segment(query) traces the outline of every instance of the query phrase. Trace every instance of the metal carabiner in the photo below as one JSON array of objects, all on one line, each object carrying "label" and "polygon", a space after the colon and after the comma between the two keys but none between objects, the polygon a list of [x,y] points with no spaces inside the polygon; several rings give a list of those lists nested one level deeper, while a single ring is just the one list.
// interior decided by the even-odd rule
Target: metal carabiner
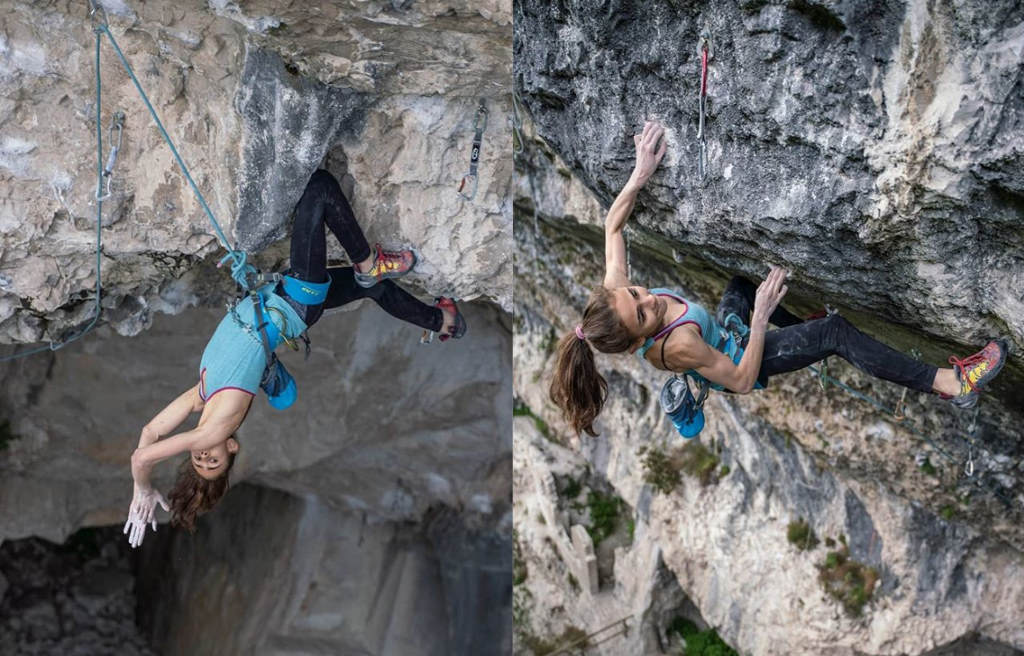
[{"label": "metal carabiner", "polygon": [[[478,175],[471,173],[467,173],[462,179],[457,189],[457,192],[459,196],[466,200],[472,201],[474,199],[477,192],[478,182]],[[467,184],[467,180],[471,180],[472,190],[467,194],[463,192]]]},{"label": "metal carabiner", "polygon": [[95,200],[100,201],[107,200],[112,194],[112,173],[122,141],[125,114],[121,111],[116,111],[112,117],[110,126],[108,129],[108,140],[113,144],[114,139],[113,135],[115,128],[117,131],[117,137],[116,144],[112,145],[110,153],[105,167],[102,173],[102,179],[106,179],[106,192],[103,196],[97,195]]},{"label": "metal carabiner", "polygon": [[[89,11],[88,15],[90,20],[93,25],[93,29],[98,32],[108,28],[108,19],[105,9],[99,1],[95,0],[87,0]],[[100,20],[100,14],[102,14],[102,20]]]},{"label": "metal carabiner", "polygon": [[967,477],[972,477],[974,472],[973,446],[969,446],[969,453],[968,460],[965,466],[965,473]]}]

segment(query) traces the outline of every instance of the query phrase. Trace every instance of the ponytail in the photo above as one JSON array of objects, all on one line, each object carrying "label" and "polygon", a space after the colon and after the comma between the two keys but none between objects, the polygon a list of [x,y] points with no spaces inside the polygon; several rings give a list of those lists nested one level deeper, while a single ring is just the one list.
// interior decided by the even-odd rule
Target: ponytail
[{"label": "ponytail", "polygon": [[607,399],[608,382],[597,371],[592,345],[596,350],[606,353],[618,353],[626,351],[632,343],[624,324],[611,306],[611,291],[600,286],[593,293],[584,312],[581,324],[561,338],[558,347],[558,357],[554,376],[549,389],[549,397],[562,411],[577,435],[584,432],[591,436],[597,436],[592,426]]},{"label": "ponytail", "polygon": [[607,395],[607,382],[597,371],[593,351],[584,339],[579,339],[573,331],[561,338],[558,347],[558,358],[554,377],[551,383],[549,394],[551,399],[563,412],[577,435],[584,432],[592,436],[597,436],[592,425],[602,408]]}]

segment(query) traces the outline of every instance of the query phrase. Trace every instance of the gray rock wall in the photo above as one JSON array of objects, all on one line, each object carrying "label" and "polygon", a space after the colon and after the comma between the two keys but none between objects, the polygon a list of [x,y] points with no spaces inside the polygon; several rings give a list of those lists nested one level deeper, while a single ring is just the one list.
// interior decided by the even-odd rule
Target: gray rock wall
[{"label": "gray rock wall", "polygon": [[[1019,3],[734,2],[705,6],[693,3],[583,2],[516,3],[515,77],[518,89],[543,138],[605,206],[609,204],[629,174],[634,151],[630,136],[650,117],[668,126],[667,158],[641,196],[635,220],[651,238],[732,271],[760,275],[769,261],[784,264],[795,272],[793,289],[912,327],[924,337],[939,337],[965,346],[1001,332],[1024,347],[1024,235],[1021,231],[1024,98],[1022,91],[1023,11]],[[699,80],[698,35],[707,30],[713,49],[709,70],[708,177],[701,182],[696,173]]]},{"label": "gray rock wall", "polygon": [[[555,340],[570,330],[603,270],[601,222],[633,163],[630,135],[650,116],[669,126],[667,159],[640,197],[628,236],[632,280],[647,286],[672,286],[705,305],[715,306],[728,278],[739,272],[758,279],[772,262],[795,271],[786,305],[805,315],[829,302],[868,333],[936,364],[974,350],[985,335],[1002,333],[1021,344],[1012,310],[1021,300],[1021,245],[1013,236],[1021,211],[1002,191],[1019,187],[1019,56],[1016,7],[973,9],[962,7],[750,3],[709,8],[688,4],[519,3],[515,52],[517,86],[536,125],[526,127],[527,152],[517,162],[515,396],[576,452],[568,461],[537,431],[516,429],[516,527],[530,574],[520,586],[535,603],[527,630],[551,636],[570,623],[590,630],[630,612],[639,631],[601,648],[607,653],[657,653],[665,644],[653,640],[670,616],[651,576],[657,553],[698,612],[743,654],[1015,653],[1022,644],[1019,578],[1022,508],[1020,360],[1016,355],[982,400],[973,447],[975,476],[965,476],[971,418],[926,395],[908,394],[907,420],[902,423],[834,387],[824,392],[806,372],[781,376],[762,392],[742,397],[712,396],[702,443],[719,453],[729,472],[707,489],[689,477],[667,495],[647,484],[640,448],[655,448],[681,460],[686,451],[656,404],[663,377],[630,356],[598,356],[598,365],[611,385],[597,440],[573,440],[547,397]],[[635,540],[615,553],[614,582],[590,598],[576,594],[546,539],[559,531],[536,509],[561,501],[532,483],[568,469],[605,479],[635,514]],[[786,542],[787,524],[802,515],[821,537],[844,534],[857,558],[877,563],[883,576],[861,619],[850,619],[817,581],[826,549],[804,554]],[[712,34],[708,179],[695,180],[697,35],[705,26]],[[831,374],[892,408],[901,395],[897,387],[869,379],[833,357]],[[962,102],[977,108],[969,129],[963,128]],[[916,55],[945,64],[937,69],[914,63]],[[926,456],[935,470],[915,464]]]},{"label": "gray rock wall", "polygon": [[219,507],[201,522],[194,537],[182,532],[166,532],[145,543],[139,565],[140,624],[164,653],[217,654],[337,653],[370,655],[511,653],[507,634],[511,567],[500,567],[500,558],[465,558],[473,549],[488,552],[487,543],[502,544],[506,539],[486,527],[469,528],[457,520],[430,524],[426,531],[412,524],[375,523],[364,513],[340,512],[312,496],[298,497],[248,484],[234,488]]}]

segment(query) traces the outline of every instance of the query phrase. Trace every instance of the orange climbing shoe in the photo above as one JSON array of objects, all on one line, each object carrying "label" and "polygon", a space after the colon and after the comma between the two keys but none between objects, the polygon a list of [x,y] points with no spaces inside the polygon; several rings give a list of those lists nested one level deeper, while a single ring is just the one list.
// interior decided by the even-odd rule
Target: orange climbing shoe
[{"label": "orange climbing shoe", "polygon": [[373,265],[369,271],[363,272],[356,270],[354,274],[355,281],[362,287],[367,288],[371,287],[381,280],[389,278],[398,278],[409,272],[414,266],[416,262],[416,256],[411,250],[393,251],[385,251],[378,242],[375,246]]},{"label": "orange climbing shoe", "polygon": [[1005,339],[997,339],[991,341],[979,352],[961,360],[952,355],[949,359],[949,363],[953,365],[955,375],[961,384],[960,394],[948,398],[955,405],[960,408],[971,408],[977,403],[981,388],[990,382],[1000,371],[1005,361],[1008,350],[1008,345]]}]

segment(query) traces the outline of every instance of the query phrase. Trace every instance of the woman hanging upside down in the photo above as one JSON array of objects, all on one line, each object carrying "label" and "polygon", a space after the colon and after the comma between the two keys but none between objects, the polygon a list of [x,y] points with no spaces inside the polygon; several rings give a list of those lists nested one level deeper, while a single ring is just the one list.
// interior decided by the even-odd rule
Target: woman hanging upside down
[{"label": "woman hanging upside down", "polygon": [[[778,306],[787,291],[785,270],[774,266],[759,286],[740,276],[729,282],[715,315],[667,289],[647,289],[632,284],[627,276],[623,229],[640,191],[665,155],[664,127],[647,121],[641,135],[635,135],[636,163],[630,178],[610,208],[605,222],[606,271],[603,284],[593,292],[579,324],[560,340],[556,369],[549,392],[576,432],[596,435],[593,426],[607,396],[607,381],[597,372],[592,347],[604,353],[637,353],[655,367],[664,371],[695,374],[717,387],[741,394],[765,386],[773,375],[801,369],[836,354],[871,375],[923,392],[936,392],[962,409],[975,405],[980,389],[1000,371],[1008,351],[1005,340],[991,340],[980,352],[962,360],[950,357],[951,368],[941,369],[908,357],[863,334],[838,314],[806,322]],[[728,336],[727,328],[742,336],[739,344]],[[768,322],[779,328],[768,332]]]},{"label": "woman hanging upside down", "polygon": [[[227,491],[229,471],[240,448],[234,433],[245,419],[267,366],[266,353],[259,328],[256,304],[245,299],[228,312],[207,344],[201,360],[198,383],[170,403],[142,429],[139,443],[130,460],[135,489],[125,530],[133,547],[141,544],[147,524],[156,528],[155,513],[157,503],[172,513],[172,523],[193,530],[197,516],[211,509]],[[319,304],[305,304],[295,299],[282,282],[262,289],[264,328],[269,334],[270,352],[279,341],[297,339],[328,310],[369,296],[393,316],[439,334],[442,341],[463,336],[467,325],[452,299],[440,297],[434,306],[425,305],[388,279],[405,275],[416,263],[412,251],[391,252],[369,246],[336,179],[325,170],[315,171],[296,207],[292,239],[290,278],[321,293]],[[186,451],[189,455],[179,468],[178,477],[167,501],[149,482],[154,464]],[[355,265],[351,267],[327,267],[325,225],[338,239]],[[193,411],[202,413],[196,428],[167,438]]]}]

